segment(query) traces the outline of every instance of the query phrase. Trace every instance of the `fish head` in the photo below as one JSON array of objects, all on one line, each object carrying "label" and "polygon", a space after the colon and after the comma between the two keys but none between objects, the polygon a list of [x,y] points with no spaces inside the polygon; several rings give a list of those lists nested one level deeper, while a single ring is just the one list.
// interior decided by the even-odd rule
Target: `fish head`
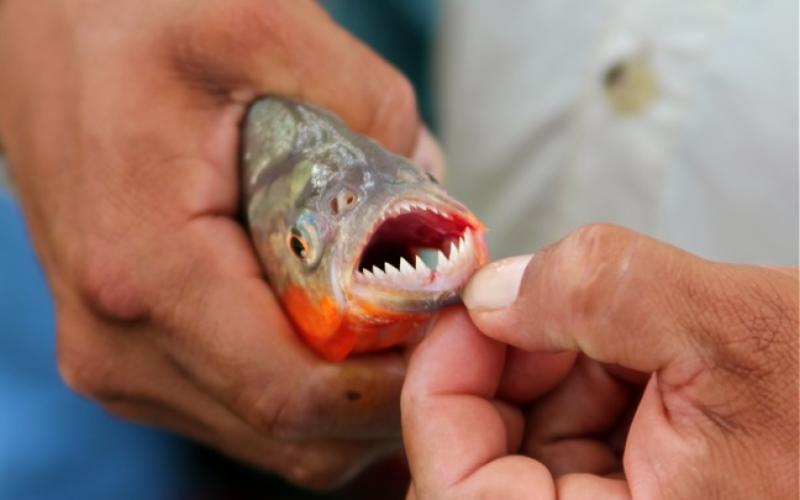
[{"label": "fish head", "polygon": [[286,99],[270,97],[256,102],[251,108],[246,121],[243,148],[246,210],[254,243],[270,283],[305,338],[330,340],[338,335],[350,335],[354,347],[392,344],[393,340],[374,342],[359,338],[397,323],[417,323],[432,311],[459,301],[459,293],[471,274],[488,259],[482,225],[469,210],[450,196],[433,176],[405,158],[386,151],[375,142],[348,129],[338,118],[320,109]]}]

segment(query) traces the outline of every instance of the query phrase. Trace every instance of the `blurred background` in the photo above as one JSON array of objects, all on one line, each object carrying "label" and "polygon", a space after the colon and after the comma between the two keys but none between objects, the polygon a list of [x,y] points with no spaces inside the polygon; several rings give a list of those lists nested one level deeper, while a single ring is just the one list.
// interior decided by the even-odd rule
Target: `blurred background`
[{"label": "blurred background", "polygon": [[[326,0],[322,2],[337,20],[399,67],[415,84],[423,117],[443,142],[449,161],[448,188],[486,222],[493,257],[529,252],[583,224],[600,221],[622,224],[715,260],[796,266],[798,258],[798,8],[796,0],[724,1],[597,0],[525,1]],[[230,462],[211,451],[163,432],[119,421],[63,387],[55,367],[53,306],[26,233],[22,215],[0,176],[0,499],[403,498],[407,477],[398,463],[380,466],[335,495],[317,495],[296,491],[280,480]]]}]

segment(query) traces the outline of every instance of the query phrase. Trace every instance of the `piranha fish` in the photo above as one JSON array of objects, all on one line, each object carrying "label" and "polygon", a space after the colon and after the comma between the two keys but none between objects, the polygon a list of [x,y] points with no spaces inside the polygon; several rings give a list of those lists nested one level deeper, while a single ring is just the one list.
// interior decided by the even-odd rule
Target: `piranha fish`
[{"label": "piranha fish", "polygon": [[266,97],[252,104],[244,125],[242,150],[243,186],[245,209],[253,243],[269,282],[302,338],[321,357],[334,361],[343,359],[350,354],[385,349],[417,337],[434,310],[459,301],[459,293],[470,276],[487,258],[483,224],[462,205],[449,196],[431,175],[401,156],[390,153],[370,139],[351,130],[337,117],[316,107],[282,98]]}]

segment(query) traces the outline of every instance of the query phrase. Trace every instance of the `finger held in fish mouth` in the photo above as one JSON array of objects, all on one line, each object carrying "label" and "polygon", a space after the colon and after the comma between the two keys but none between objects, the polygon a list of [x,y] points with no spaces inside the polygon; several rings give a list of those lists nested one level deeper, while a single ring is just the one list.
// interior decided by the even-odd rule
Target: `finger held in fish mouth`
[{"label": "finger held in fish mouth", "polygon": [[480,223],[466,213],[448,206],[410,199],[396,203],[386,210],[366,240],[354,270],[355,282],[362,287],[438,293],[459,290],[482,260],[484,251]]}]

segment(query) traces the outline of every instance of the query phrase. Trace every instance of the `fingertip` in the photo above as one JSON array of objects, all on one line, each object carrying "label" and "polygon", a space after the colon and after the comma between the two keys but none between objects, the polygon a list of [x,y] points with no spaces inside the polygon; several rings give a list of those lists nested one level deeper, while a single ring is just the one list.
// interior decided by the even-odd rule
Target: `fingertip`
[{"label": "fingertip", "polygon": [[443,183],[445,179],[446,171],[446,159],[438,142],[432,135],[427,127],[423,125],[420,128],[417,139],[416,145],[410,159],[415,163],[433,175],[438,182]]},{"label": "fingertip", "polygon": [[514,307],[499,309],[481,309],[467,310],[473,324],[482,336],[505,345],[512,346],[526,351],[543,350],[551,351],[553,349],[546,349],[538,337],[534,334],[535,318],[527,310],[520,316]]},{"label": "fingertip", "polygon": [[[404,392],[417,392],[421,390],[429,394],[456,392],[491,394],[496,387],[501,372],[504,355],[504,347],[495,341],[482,335],[475,326],[463,307],[455,306],[441,312],[426,338],[416,348],[411,356]],[[469,366],[464,365],[465,360],[469,360]]]},{"label": "fingertip", "polygon": [[520,288],[525,271],[533,256],[532,254],[518,256],[505,259],[488,264],[476,272],[469,281],[462,295],[464,304],[470,312],[494,311],[507,308],[513,304],[519,294]]},{"label": "fingertip", "polygon": [[551,473],[542,463],[524,455],[508,455],[494,459],[479,468],[460,483],[458,494],[455,498],[496,498],[511,499],[534,498],[545,500],[556,500],[555,483]]},{"label": "fingertip", "polygon": [[626,500],[631,498],[631,494],[627,482],[623,480],[607,478],[591,474],[577,473],[570,473],[562,476],[556,479],[557,498],[570,499],[575,499],[592,498],[606,500]]},{"label": "fingertip", "polygon": [[472,321],[481,333],[490,338],[508,344],[517,345],[516,338],[519,334],[517,327],[518,320],[513,307],[520,295],[522,281],[533,255],[532,254],[513,257],[490,263],[480,269],[475,273],[467,284],[462,294],[462,299]]}]

